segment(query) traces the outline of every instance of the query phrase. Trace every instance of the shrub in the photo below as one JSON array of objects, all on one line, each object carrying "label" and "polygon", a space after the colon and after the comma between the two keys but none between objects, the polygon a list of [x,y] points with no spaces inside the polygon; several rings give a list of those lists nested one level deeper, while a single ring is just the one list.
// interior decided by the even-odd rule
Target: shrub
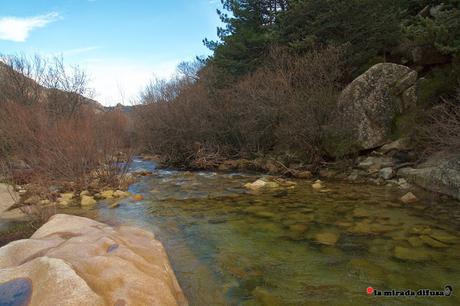
[{"label": "shrub", "polygon": [[419,145],[423,148],[426,153],[430,153],[434,151],[439,151],[443,150],[448,152],[455,153],[460,152],[460,90],[456,100],[446,101],[442,104],[436,106],[425,116],[424,116],[417,132],[417,138]]},{"label": "shrub", "polygon": [[[66,69],[62,58],[48,60],[37,57],[31,59],[23,56],[3,56],[0,61],[0,77],[2,78],[0,94],[0,161],[12,170],[8,175],[24,183],[33,182],[41,186],[48,186],[54,182],[67,183],[74,189],[83,189],[96,179],[90,174],[96,170],[99,171],[98,179],[100,184],[118,185],[119,171],[114,162],[120,150],[126,150],[129,143],[127,131],[128,121],[125,115],[119,111],[104,112],[98,104],[82,95],[90,94],[85,73],[77,68]],[[23,165],[16,169],[18,161],[27,165],[27,170]]]},{"label": "shrub", "polygon": [[253,157],[270,153],[283,154],[293,152],[300,158],[306,159],[311,162],[319,162],[324,151],[323,144],[324,128],[327,124],[335,104],[340,88],[339,80],[342,74],[342,49],[333,46],[301,55],[293,54],[286,50],[277,48],[272,49],[261,68],[223,87],[215,87],[216,74],[215,67],[209,65],[198,73],[199,80],[176,78],[169,82],[157,81],[147,87],[143,94],[143,104],[137,107],[137,129],[139,138],[152,153],[161,154],[171,163],[190,165],[195,160],[205,161],[204,155],[214,160],[224,157]]}]

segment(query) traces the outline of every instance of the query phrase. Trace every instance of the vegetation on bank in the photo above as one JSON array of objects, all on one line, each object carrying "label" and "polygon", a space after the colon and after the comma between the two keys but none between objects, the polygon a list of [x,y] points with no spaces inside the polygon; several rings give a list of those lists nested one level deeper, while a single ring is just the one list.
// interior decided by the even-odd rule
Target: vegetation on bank
[{"label": "vegetation on bank", "polygon": [[332,153],[329,145],[345,137],[346,131],[325,132],[334,120],[333,114],[340,92],[350,81],[376,63],[391,62],[409,66],[419,73],[417,109],[397,120],[394,125],[394,137],[409,136],[421,145],[440,149],[440,139],[445,139],[443,148],[454,150],[460,134],[453,132],[444,138],[446,130],[458,131],[460,102],[455,98],[460,79],[460,1],[368,0],[364,1],[282,0],[222,0],[224,11],[217,11],[224,25],[218,29],[219,41],[203,41],[214,53],[208,58],[180,65],[177,77],[169,81],[153,81],[142,94],[142,105],[135,114],[139,141],[150,152],[164,156],[169,164],[192,167],[230,158],[244,158],[253,159],[259,156],[274,156],[283,163],[302,162],[315,165],[346,155],[347,149],[339,146]]},{"label": "vegetation on bank", "polygon": [[30,58],[23,56],[4,56],[0,62],[0,179],[14,185],[27,185],[25,194],[22,198],[29,207],[26,212],[34,214],[44,221],[48,213],[40,206],[52,206],[65,191],[79,194],[83,190],[89,194],[105,188],[123,188],[126,182],[119,165],[129,157],[128,118],[122,113],[117,111],[107,112],[96,102],[88,98],[91,94],[88,84],[88,79],[84,72],[76,68],[72,70],[66,69],[61,58],[49,60],[38,57]]},{"label": "vegetation on bank", "polygon": [[308,177],[323,164],[356,154],[348,137],[348,131],[335,125],[338,99],[342,91],[351,81],[377,63],[388,62],[406,65],[418,72],[416,109],[395,118],[393,125],[394,138],[409,137],[421,152],[445,150],[457,153],[460,148],[460,96],[456,92],[460,84],[460,0],[431,1],[397,0],[222,0],[224,10],[218,12],[224,26],[218,29],[219,41],[203,41],[213,52],[213,56],[178,65],[178,74],[170,80],[155,80],[141,94],[141,104],[134,107],[132,112],[105,108],[89,98],[92,94],[86,74],[78,68],[67,69],[61,58],[50,60],[20,56],[3,56],[0,61],[0,179],[19,185],[28,184],[28,191],[39,196],[35,202],[53,203],[67,191],[82,198],[92,196],[100,190],[123,189],[127,182],[119,167],[120,162],[128,160],[134,149],[161,156],[168,165],[191,168],[218,167],[236,169],[268,170],[282,167],[287,174],[293,174],[289,165],[301,165],[297,174],[302,177]]}]

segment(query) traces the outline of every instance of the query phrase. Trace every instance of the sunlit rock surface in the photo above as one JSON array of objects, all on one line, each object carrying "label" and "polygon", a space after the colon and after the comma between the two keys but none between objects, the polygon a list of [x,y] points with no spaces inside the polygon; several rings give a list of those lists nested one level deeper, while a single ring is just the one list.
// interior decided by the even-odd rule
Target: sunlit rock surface
[{"label": "sunlit rock surface", "polygon": [[152,233],[132,227],[123,227],[114,228],[89,219],[66,215],[55,215],[29,239],[13,242],[0,249],[0,305],[172,305],[188,305],[186,300],[171,268],[166,254],[161,243],[157,241]]}]

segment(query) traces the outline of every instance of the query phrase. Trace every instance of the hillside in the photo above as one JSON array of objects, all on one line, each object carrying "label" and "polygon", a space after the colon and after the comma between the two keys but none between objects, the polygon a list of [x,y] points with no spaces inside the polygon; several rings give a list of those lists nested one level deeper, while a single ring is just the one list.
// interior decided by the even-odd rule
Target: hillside
[{"label": "hillside", "polygon": [[28,104],[39,103],[45,107],[59,99],[64,99],[71,100],[73,104],[81,105],[94,110],[94,112],[101,112],[105,111],[104,107],[98,102],[81,94],[82,88],[67,86],[66,88],[64,80],[52,79],[45,80],[41,74],[38,76],[36,75],[38,71],[34,71],[36,67],[30,66],[25,67],[24,63],[17,65],[21,62],[18,60],[16,61],[11,61],[8,66],[5,62],[0,61],[0,100],[22,100],[22,103]]}]

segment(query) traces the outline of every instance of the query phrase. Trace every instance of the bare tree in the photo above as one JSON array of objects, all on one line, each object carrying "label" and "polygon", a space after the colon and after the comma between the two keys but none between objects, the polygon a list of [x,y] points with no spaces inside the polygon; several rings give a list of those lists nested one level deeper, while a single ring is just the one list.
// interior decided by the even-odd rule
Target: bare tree
[{"label": "bare tree", "polygon": [[25,105],[32,105],[39,102],[43,97],[43,81],[45,77],[47,62],[38,56],[28,57],[22,54],[13,56],[1,55],[0,58],[0,101],[17,101]]},{"label": "bare tree", "polygon": [[70,117],[72,117],[81,106],[93,95],[93,91],[89,87],[89,79],[86,73],[78,67],[65,68],[63,57],[54,57],[51,61],[46,72],[46,75],[44,79],[44,86],[49,89],[47,98],[48,102],[48,109],[56,115],[64,115]]}]

